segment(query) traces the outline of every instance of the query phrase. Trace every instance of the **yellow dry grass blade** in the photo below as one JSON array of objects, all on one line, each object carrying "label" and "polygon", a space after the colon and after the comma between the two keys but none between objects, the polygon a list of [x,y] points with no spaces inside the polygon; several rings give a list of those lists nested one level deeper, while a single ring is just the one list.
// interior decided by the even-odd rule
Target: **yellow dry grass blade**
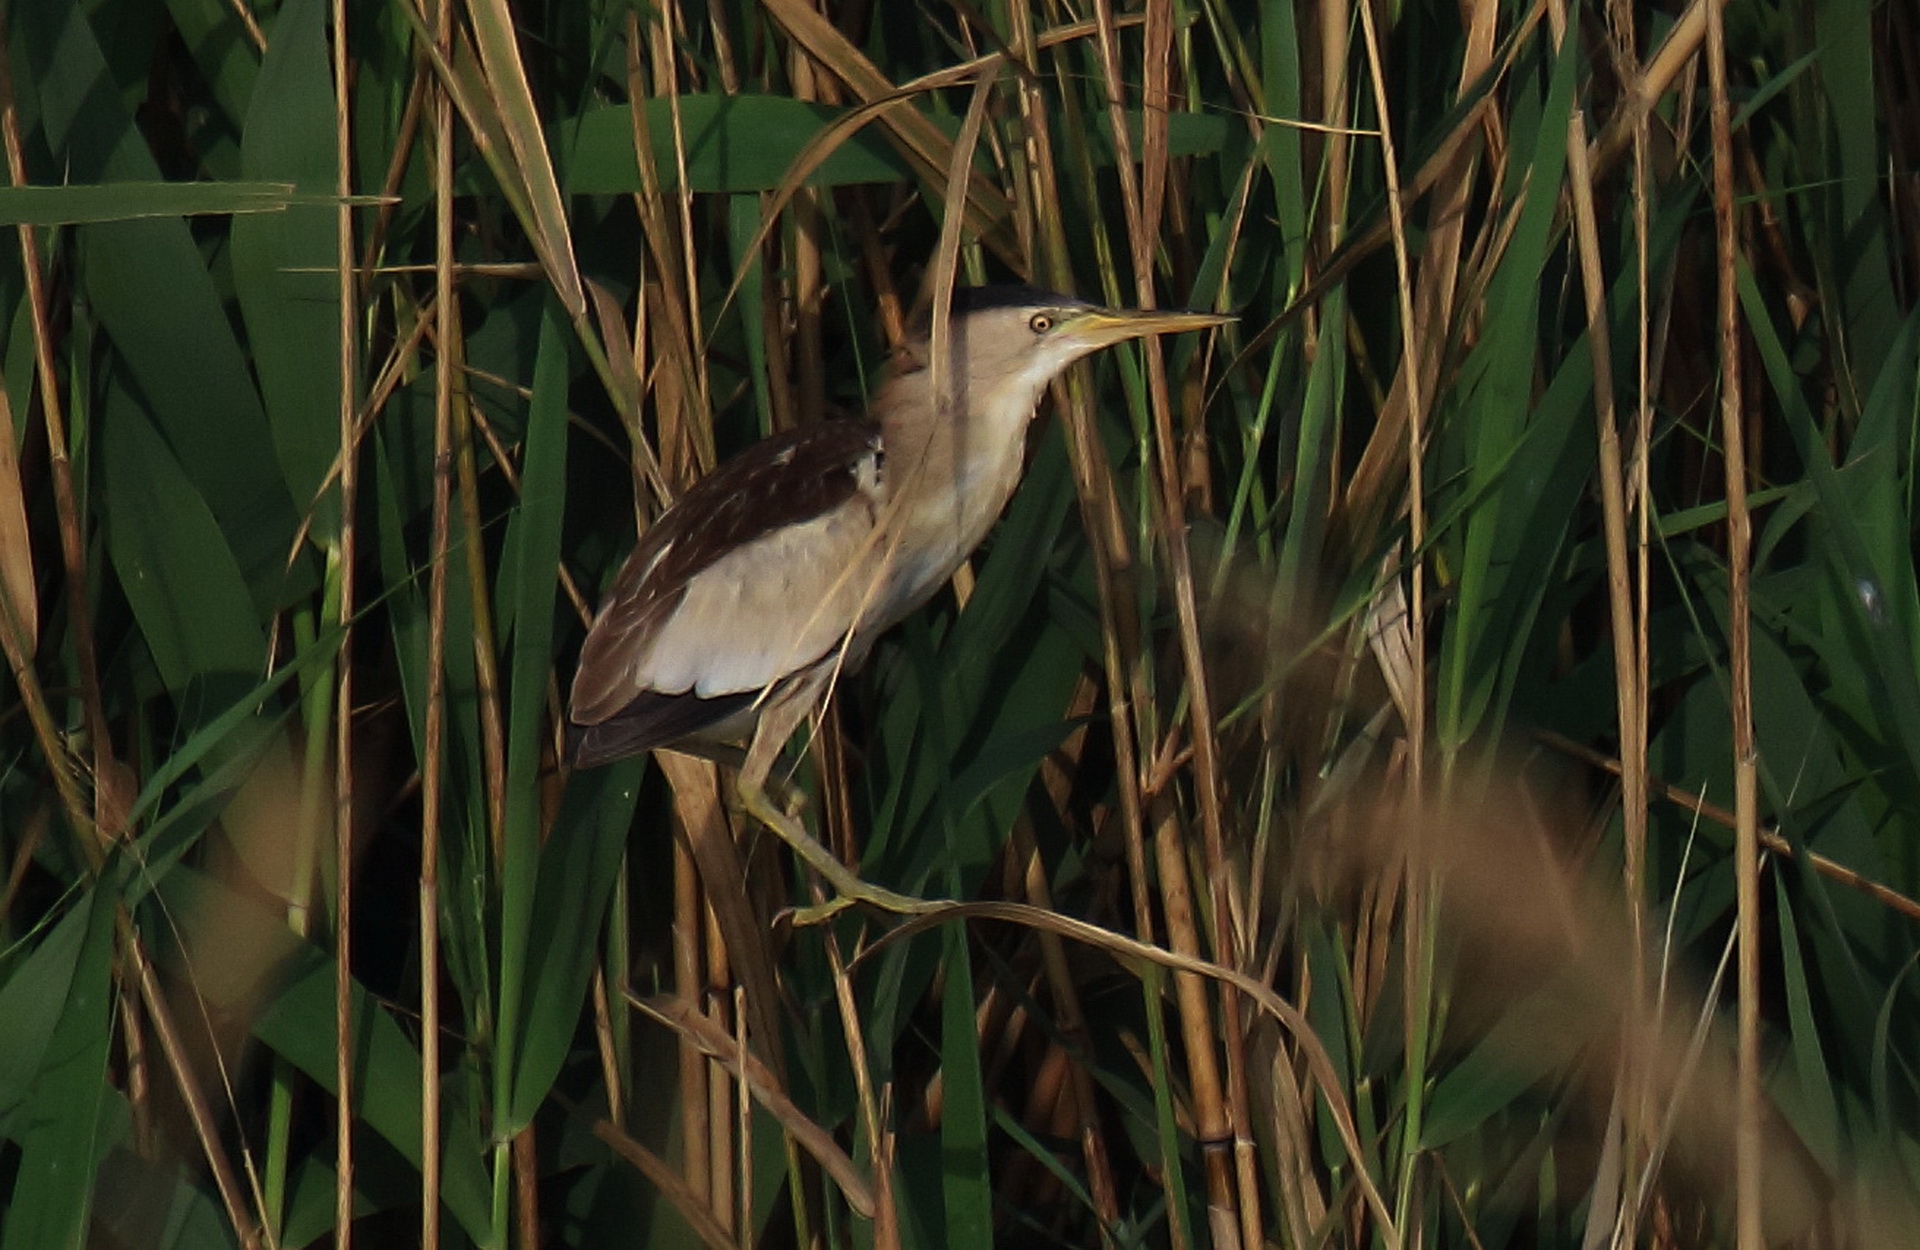
[{"label": "yellow dry grass blade", "polygon": [[578,322],[587,314],[587,302],[575,260],[563,200],[513,29],[512,15],[507,0],[469,0],[468,11],[480,62],[481,82],[492,119],[505,139],[512,159],[508,167],[517,178],[524,196],[527,226],[551,282],[571,316]]},{"label": "yellow dry grass blade", "polygon": [[4,389],[0,387],[0,613],[9,618],[24,655],[31,655],[37,647],[38,602],[23,493],[12,433],[14,426],[10,405]]},{"label": "yellow dry grass blade", "polygon": [[[764,9],[818,63],[841,80],[861,103],[872,103],[897,95],[898,87],[819,12],[801,0],[766,0]],[[913,109],[890,109],[880,118],[921,179],[931,187],[944,187],[955,143],[929,119]],[[1010,205],[1005,191],[975,171],[967,180],[964,204],[967,228],[987,245],[1011,258]]]}]

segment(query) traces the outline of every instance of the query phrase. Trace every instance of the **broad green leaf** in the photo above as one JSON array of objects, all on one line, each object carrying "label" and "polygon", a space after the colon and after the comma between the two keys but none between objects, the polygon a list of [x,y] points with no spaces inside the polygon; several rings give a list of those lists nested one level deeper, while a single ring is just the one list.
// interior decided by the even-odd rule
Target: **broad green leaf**
[{"label": "broad green leaf", "polygon": [[233,8],[222,0],[166,0],[166,7],[190,56],[201,66],[229,119],[238,126],[253,95],[261,57],[243,27],[235,21]]},{"label": "broad green leaf", "polygon": [[108,1062],[114,1031],[111,1026],[114,899],[105,891],[88,892],[72,915],[83,927],[70,978],[52,977],[40,1004],[22,1005],[52,1013],[55,1021],[24,1100],[7,1116],[8,1134],[20,1147],[19,1163],[5,1221],[5,1244],[9,1247],[85,1247],[96,1169],[124,1127],[124,1108],[108,1085]]},{"label": "broad green leaf", "polygon": [[515,1033],[501,1051],[502,1089],[509,1091],[501,1114],[510,1131],[530,1122],[543,1102],[571,1047],[598,948],[598,939],[638,792],[640,761],[576,776],[568,787],[555,827],[542,846],[538,797],[549,680],[566,468],[566,390],[569,360],[565,325],[555,308],[543,317],[519,508],[510,524],[502,593],[512,597],[514,619],[508,761],[508,846],[502,906],[501,1000]]},{"label": "broad green leaf", "polygon": [[144,182],[120,180],[91,185],[0,187],[0,226],[30,225],[47,226],[121,222],[152,218],[177,218],[202,215],[280,215],[298,203],[333,205],[332,197],[300,197],[291,183],[264,180],[244,182]]},{"label": "broad green leaf", "polygon": [[13,1137],[20,1131],[16,1119],[28,1103],[65,1002],[71,995],[95,917],[89,894],[52,924],[33,947],[17,946],[0,959],[0,1080],[0,1133]]},{"label": "broad green leaf", "polygon": [[1838,1162],[1841,1142],[1836,1102],[1822,1048],[1808,977],[1809,968],[1802,955],[1792,899],[1783,882],[1775,881],[1775,896],[1779,914],[1782,970],[1789,1020],[1789,1046],[1795,1083],[1792,1095],[1781,1100],[1808,1149],[1828,1167]]},{"label": "broad green leaf", "polygon": [[[207,265],[183,220],[150,219],[83,226],[76,232],[79,272],[94,312],[125,367],[124,391],[137,389],[141,403],[216,521],[262,611],[274,610],[300,585],[304,569],[289,575],[287,563],[297,520],[280,474],[260,471],[274,459],[258,395]],[[46,138],[71,182],[160,182],[160,171],[132,115],[109,85],[107,65],[82,6],[26,5],[12,10],[15,49],[43,67],[39,95]]]},{"label": "broad green leaf", "polygon": [[[353,1100],[358,1117],[417,1168],[421,1159],[420,1090],[420,1056],[384,1007],[356,981],[351,988],[354,1057]],[[296,961],[286,984],[254,1021],[253,1034],[330,1094],[337,1090],[333,967],[330,959],[315,950]],[[492,1245],[485,1150],[472,1124],[451,1107],[443,1130],[442,1195],[447,1208],[470,1238],[483,1247]]]},{"label": "broad green leaf", "polygon": [[[276,215],[237,219],[232,228],[234,280],[271,433],[289,496],[312,523],[311,540],[323,545],[333,541],[339,525],[337,492],[319,495],[339,454],[340,394],[337,214],[331,206],[298,205]],[[269,52],[260,68],[242,142],[243,171],[248,177],[284,180],[323,203],[337,179],[333,95],[323,0],[290,0],[273,25]]]},{"label": "broad green leaf", "polygon": [[942,1177],[945,1212],[943,1244],[950,1246],[986,1246],[994,1241],[994,1222],[992,1174],[987,1151],[987,1111],[975,1020],[975,998],[965,922],[956,921],[946,925],[941,1055],[944,1097],[941,1120]]},{"label": "broad green leaf", "polygon": [[1885,204],[1874,188],[1886,168],[1879,127],[1858,124],[1858,119],[1879,116],[1876,65],[1873,0],[1825,0],[1812,15],[1819,56],[1818,84],[1825,92],[1825,111],[1804,136],[1813,154],[1825,157],[1827,166],[1817,194],[1825,253],[1818,257],[1844,309],[1833,330],[1846,346],[1842,368],[1846,391],[1865,392],[1879,374],[1896,328],[1902,321],[1896,301]]},{"label": "broad green leaf", "polygon": [[130,395],[116,389],[108,398],[102,451],[109,548],[120,583],[160,672],[188,724],[206,722],[256,686],[266,667],[266,645],[248,587],[221,526],[182,467]]},{"label": "broad green leaf", "polygon": [[[1521,499],[1502,488],[1484,496],[1482,506],[1463,520],[1454,622],[1442,637],[1436,715],[1442,744],[1448,751],[1465,744],[1495,705],[1505,647],[1523,635],[1532,612],[1503,595],[1538,569],[1513,567],[1514,548],[1532,536],[1564,530],[1565,520],[1534,513],[1546,496],[1545,481],[1559,460],[1555,438],[1527,445],[1529,418],[1544,421],[1551,413],[1570,434],[1570,412],[1585,406],[1567,402],[1534,413],[1531,394],[1539,321],[1539,281],[1552,243],[1557,197],[1540,189],[1558,187],[1566,160],[1566,120],[1572,106],[1576,62],[1571,39],[1553,61],[1551,83],[1537,104],[1522,105],[1523,131],[1514,135],[1526,162],[1509,170],[1508,181],[1526,195],[1513,234],[1488,290],[1489,320],[1466,369],[1461,427],[1467,490],[1487,490],[1498,477],[1533,486]],[[1578,349],[1561,364],[1559,374],[1570,379],[1591,365]]]},{"label": "broad green leaf", "polygon": [[[647,101],[644,110],[662,191],[675,191],[682,185],[674,130],[676,109],[685,156],[686,186],[695,192],[768,192],[780,187],[797,154],[844,110],[783,96],[691,94]],[[635,150],[632,112],[625,104],[594,108],[560,128],[569,138],[561,181],[571,194],[630,194],[642,189]],[[807,186],[828,186],[897,181],[905,175],[905,165],[872,129],[859,131],[834,151],[807,180]]]}]

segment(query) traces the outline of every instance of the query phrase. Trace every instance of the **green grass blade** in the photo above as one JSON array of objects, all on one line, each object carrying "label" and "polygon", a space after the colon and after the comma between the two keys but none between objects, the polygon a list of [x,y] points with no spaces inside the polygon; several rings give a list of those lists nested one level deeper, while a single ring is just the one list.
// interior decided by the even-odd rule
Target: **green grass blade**
[{"label": "green grass blade", "polygon": [[945,927],[945,988],[943,993],[941,1063],[945,1095],[941,1124],[942,1175],[945,1212],[943,1244],[950,1246],[986,1246],[993,1242],[993,1186],[987,1151],[987,1113],[975,1024],[975,999],[965,923],[957,922]]}]

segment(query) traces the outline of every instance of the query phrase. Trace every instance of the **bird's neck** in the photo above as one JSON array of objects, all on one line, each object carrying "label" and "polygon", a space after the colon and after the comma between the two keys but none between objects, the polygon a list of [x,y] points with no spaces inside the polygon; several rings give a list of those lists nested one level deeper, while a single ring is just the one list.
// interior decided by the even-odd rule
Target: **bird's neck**
[{"label": "bird's neck", "polygon": [[939,416],[931,418],[929,370],[894,378],[889,387],[903,390],[879,396],[875,406],[881,416],[884,456],[881,538],[897,555],[880,598],[881,614],[891,620],[918,606],[949,579],[1000,516],[1017,485],[1024,458],[1026,428],[1045,384],[1002,383],[985,403],[981,394],[968,395],[954,384],[945,385],[950,399]]},{"label": "bird's neck", "polygon": [[955,521],[981,536],[1006,503],[1016,485],[1025,450],[1025,432],[1045,385],[996,385],[989,394],[967,389],[965,377],[941,379],[947,397],[935,419],[927,420],[933,383],[930,369],[922,369],[893,383],[909,393],[884,397],[880,404],[887,475],[892,489],[926,507],[942,500],[956,514]]}]

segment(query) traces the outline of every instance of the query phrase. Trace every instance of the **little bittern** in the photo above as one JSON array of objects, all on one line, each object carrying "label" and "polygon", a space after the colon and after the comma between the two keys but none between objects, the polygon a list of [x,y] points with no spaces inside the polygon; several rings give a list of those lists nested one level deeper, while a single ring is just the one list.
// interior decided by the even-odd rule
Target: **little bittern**
[{"label": "little bittern", "polygon": [[625,562],[592,623],[570,694],[575,764],[583,768],[655,748],[749,742],[736,787],[743,806],[787,841],[844,896],[895,910],[920,910],[920,903],[862,883],[765,794],[765,786],[778,753],[839,673],[859,666],[880,634],[928,600],[984,538],[1017,486],[1024,458],[1025,431],[1048,384],[1075,360],[1106,346],[1141,336],[1214,327],[1232,318],[1204,313],[1112,310],[1027,287],[956,289],[939,359],[925,328],[902,347],[865,420],[832,420],[787,431],[758,443],[693,486],[657,519]]}]

